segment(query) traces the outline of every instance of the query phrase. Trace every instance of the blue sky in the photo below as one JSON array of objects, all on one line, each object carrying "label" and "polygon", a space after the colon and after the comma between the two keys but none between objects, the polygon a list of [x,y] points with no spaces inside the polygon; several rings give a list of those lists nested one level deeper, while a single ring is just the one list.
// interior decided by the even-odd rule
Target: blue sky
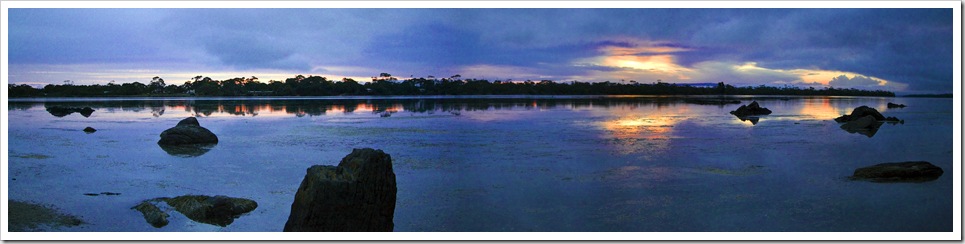
[{"label": "blue sky", "polygon": [[300,74],[363,79],[387,72],[401,78],[434,76],[443,78],[456,74],[469,78],[571,81],[621,81],[694,83],[721,82],[737,85],[785,85],[892,90],[901,93],[950,93],[953,89],[953,17],[951,9],[28,9],[10,8],[9,13],[9,83],[42,84],[73,80],[76,84],[146,82],[159,75],[170,84],[179,84],[198,74],[218,79],[257,75],[262,81],[279,80]]}]

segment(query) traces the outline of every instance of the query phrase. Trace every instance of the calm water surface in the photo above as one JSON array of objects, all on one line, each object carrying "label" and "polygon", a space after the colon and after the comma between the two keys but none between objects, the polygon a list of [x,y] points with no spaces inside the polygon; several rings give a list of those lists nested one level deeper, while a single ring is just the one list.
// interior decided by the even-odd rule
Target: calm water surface
[{"label": "calm water surface", "polygon": [[[952,231],[953,151],[952,99],[931,98],[780,97],[730,97],[746,104],[754,100],[775,112],[756,121],[742,121],[728,113],[741,105],[701,105],[686,102],[686,97],[472,97],[272,99],[142,99],[128,100],[100,99],[9,101],[8,162],[9,199],[51,204],[90,223],[60,231],[282,231],[296,190],[310,165],[334,165],[354,148],[379,148],[392,156],[398,187],[394,230],[400,231]],[[197,223],[172,210],[169,225],[154,229],[131,207],[146,199],[188,194],[224,195],[255,200],[260,206],[226,227]],[[942,177],[931,182],[886,184],[847,180],[854,169],[879,163],[926,160],[946,170]],[[193,115],[220,138],[219,144],[199,156],[171,155],[157,145],[160,132]],[[906,121],[902,124],[885,124],[872,137],[844,132],[833,119],[863,104]],[[51,106],[90,107],[97,110],[87,118],[76,112],[59,118],[44,109]],[[887,109],[886,102],[907,104],[904,109]],[[87,196],[83,193],[118,192],[117,196]],[[81,130],[89,125],[99,131],[88,135]]]}]

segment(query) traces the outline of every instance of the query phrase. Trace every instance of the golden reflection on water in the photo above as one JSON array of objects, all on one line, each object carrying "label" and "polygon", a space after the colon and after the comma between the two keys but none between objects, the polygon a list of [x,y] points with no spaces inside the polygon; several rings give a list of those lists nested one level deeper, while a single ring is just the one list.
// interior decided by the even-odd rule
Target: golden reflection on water
[{"label": "golden reflection on water", "polygon": [[850,113],[850,111],[844,112],[834,108],[831,104],[830,98],[824,97],[823,98],[805,99],[801,108],[798,114],[816,119],[821,120],[833,119],[842,115],[846,113]]},{"label": "golden reflection on water", "polygon": [[649,160],[668,151],[674,124],[678,122],[676,117],[654,115],[628,115],[611,120],[601,122],[601,126],[605,131],[603,137],[606,141],[606,144],[613,146],[617,153],[624,154],[641,154],[641,158]]}]

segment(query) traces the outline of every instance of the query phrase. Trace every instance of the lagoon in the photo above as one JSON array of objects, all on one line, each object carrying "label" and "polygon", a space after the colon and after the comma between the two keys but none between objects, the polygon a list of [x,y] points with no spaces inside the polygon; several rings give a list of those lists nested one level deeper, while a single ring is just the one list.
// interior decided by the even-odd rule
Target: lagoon
[{"label": "lagoon", "polygon": [[[391,155],[398,189],[394,221],[396,231],[631,231],[635,232],[718,231],[953,231],[953,187],[953,102],[950,98],[727,96],[744,104],[756,101],[774,112],[755,121],[742,120],[728,113],[741,104],[706,105],[690,101],[717,97],[639,96],[431,96],[427,97],[147,98],[11,99],[8,104],[8,199],[52,205],[87,222],[78,226],[40,229],[59,231],[240,231],[245,232],[282,231],[295,193],[310,165],[334,165],[354,148],[373,147]],[[144,200],[190,194],[223,195],[255,200],[259,206],[225,227],[195,222],[173,211],[168,226],[154,228],[132,207]],[[855,169],[883,162],[928,161],[946,171],[938,180],[919,183],[877,183],[847,179]],[[158,146],[159,133],[192,115],[219,137],[219,143],[208,151],[190,155],[169,152]],[[899,124],[884,124],[872,135],[849,133],[832,120],[863,104],[905,121]],[[78,112],[56,117],[46,109],[54,106],[94,108],[88,118]],[[906,108],[887,108],[887,102],[906,104]],[[81,130],[89,126],[98,131],[88,134]],[[84,193],[121,193],[93,196]]]}]

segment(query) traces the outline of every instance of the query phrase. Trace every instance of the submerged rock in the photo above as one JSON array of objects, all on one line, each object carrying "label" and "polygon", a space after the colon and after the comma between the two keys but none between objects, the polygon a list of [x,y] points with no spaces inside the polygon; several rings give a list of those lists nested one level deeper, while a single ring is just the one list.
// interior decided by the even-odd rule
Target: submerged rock
[{"label": "submerged rock", "polygon": [[943,174],[943,169],[925,161],[910,161],[908,162],[884,163],[862,168],[856,169],[850,179],[857,180],[866,180],[874,182],[923,182],[935,180]]},{"label": "submerged rock", "polygon": [[83,220],[75,216],[68,214],[62,212],[53,206],[13,200],[8,199],[7,202],[8,211],[5,213],[8,220],[7,231],[12,232],[41,231],[50,231],[50,228],[57,229],[64,227],[71,227],[86,224]]},{"label": "submerged rock", "polygon": [[218,139],[216,135],[207,129],[200,126],[196,118],[190,117],[180,121],[176,126],[163,131],[160,135],[161,138],[157,144],[166,145],[202,144],[218,143]]},{"label": "submerged rock", "polygon": [[740,106],[737,110],[729,112],[738,117],[743,117],[757,115],[767,115],[773,113],[769,109],[760,107],[760,105],[755,101],[754,101],[748,105],[744,105]]},{"label": "submerged rock", "polygon": [[861,106],[856,108],[852,111],[850,115],[843,115],[839,117],[834,119],[837,122],[842,123],[851,121],[859,119],[866,116],[871,116],[877,121],[891,121],[896,122],[901,121],[894,117],[886,117],[879,113],[876,109],[865,106]]},{"label": "submerged rock", "polygon": [[352,232],[375,231],[392,231],[394,227],[393,221],[397,192],[395,175],[392,168],[391,156],[382,151],[369,148],[355,149],[350,154],[343,158],[337,167],[329,166],[315,165],[307,169],[307,173],[299,187],[292,204],[290,215],[284,227],[284,231],[348,231]]},{"label": "submerged rock", "polygon": [[97,130],[91,127],[87,127],[83,129],[83,131],[89,134],[92,133],[96,132]]},{"label": "submerged rock", "polygon": [[168,214],[160,210],[157,206],[152,203],[148,201],[144,201],[132,208],[142,213],[146,221],[154,227],[159,228],[166,226],[169,222],[166,218],[170,216]]},{"label": "submerged rock", "polygon": [[896,104],[889,102],[887,104],[887,108],[903,108],[907,106],[903,104]]}]

